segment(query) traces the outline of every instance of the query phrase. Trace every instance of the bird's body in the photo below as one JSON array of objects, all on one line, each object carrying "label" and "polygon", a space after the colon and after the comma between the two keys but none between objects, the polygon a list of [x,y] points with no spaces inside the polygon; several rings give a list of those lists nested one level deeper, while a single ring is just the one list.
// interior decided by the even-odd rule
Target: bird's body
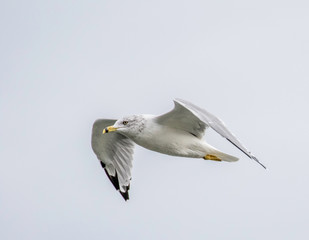
[{"label": "bird's body", "polygon": [[[213,147],[201,139],[196,137],[196,136],[183,130],[159,124],[156,120],[157,116],[151,115],[139,115],[138,118],[142,120],[145,127],[139,132],[133,136],[129,134],[130,135],[126,135],[137,144],[147,149],[164,154],[175,156],[183,157],[196,158],[202,158],[208,154],[224,154]],[[237,158],[231,156],[232,159],[237,160]]]},{"label": "bird's body", "polygon": [[[135,143],[150,150],[169,155],[176,156],[197,158],[201,158],[206,155],[207,150],[206,144],[205,147],[201,140],[190,134],[181,130],[169,128],[170,127],[163,127],[159,128],[155,122],[153,132],[145,131],[140,134],[140,136],[133,140]],[[165,133],[168,132],[168,135]]]},{"label": "bird's body", "polygon": [[246,149],[231,132],[227,129],[222,121],[207,111],[198,107],[187,101],[176,99],[174,109],[167,113],[159,116],[151,115],[134,115],[117,120],[105,119],[98,120],[94,123],[92,133],[92,147],[107,175],[117,190],[119,190],[126,201],[129,198],[128,193],[130,186],[133,149],[135,143],[147,149],[168,155],[193,158],[202,158],[206,160],[222,161],[233,162],[239,160],[236,157],[229,155],[218,150],[207,143],[202,138],[207,128],[210,127],[220,134],[238,148],[250,158],[254,160],[264,167],[251,152]]},{"label": "bird's body", "polygon": [[[132,140],[137,144],[150,150],[169,155],[187,157],[192,157],[196,158],[205,156],[205,148],[200,140],[191,134],[181,130],[175,129],[165,126],[162,127],[158,124],[152,119],[147,120],[152,122],[152,127],[141,132],[137,138]],[[168,131],[168,135],[166,134]]]}]

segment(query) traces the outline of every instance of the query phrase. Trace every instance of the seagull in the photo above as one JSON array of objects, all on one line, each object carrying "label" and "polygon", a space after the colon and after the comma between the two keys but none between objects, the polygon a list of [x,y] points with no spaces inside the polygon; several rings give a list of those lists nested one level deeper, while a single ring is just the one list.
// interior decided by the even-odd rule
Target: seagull
[{"label": "seagull", "polygon": [[115,187],[126,201],[129,199],[129,194],[134,145],[137,144],[147,149],[164,154],[175,156],[193,158],[201,158],[205,160],[235,162],[238,158],[222,152],[202,140],[206,129],[210,127],[235,146],[247,156],[266,168],[251,152],[247,150],[233,134],[229,131],[221,120],[207,111],[187,101],[179,99],[174,99],[174,109],[167,113],[158,116],[145,114],[128,116],[118,120],[112,119],[99,119],[94,122],[92,130],[92,137],[91,142],[92,148],[105,172],[107,176]]}]

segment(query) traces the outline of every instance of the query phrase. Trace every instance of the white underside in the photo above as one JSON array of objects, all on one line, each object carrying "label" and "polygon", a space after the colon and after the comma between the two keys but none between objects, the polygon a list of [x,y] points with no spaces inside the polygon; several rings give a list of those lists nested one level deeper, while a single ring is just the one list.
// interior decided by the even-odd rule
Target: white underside
[{"label": "white underside", "polygon": [[189,133],[185,131],[172,128],[156,124],[151,124],[151,127],[145,128],[143,132],[136,137],[132,139],[135,143],[147,149],[169,155],[176,156],[195,158],[202,158],[209,154],[214,155],[218,157],[224,161],[236,161],[239,159],[237,158],[219,151],[204,141]]}]

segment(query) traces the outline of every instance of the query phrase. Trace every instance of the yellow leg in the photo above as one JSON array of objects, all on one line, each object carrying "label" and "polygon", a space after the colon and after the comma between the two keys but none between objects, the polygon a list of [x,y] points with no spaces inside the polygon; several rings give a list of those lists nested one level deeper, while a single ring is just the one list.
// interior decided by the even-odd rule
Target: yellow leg
[{"label": "yellow leg", "polygon": [[222,160],[214,155],[207,154],[207,155],[203,157],[205,160],[221,161],[222,161]]}]

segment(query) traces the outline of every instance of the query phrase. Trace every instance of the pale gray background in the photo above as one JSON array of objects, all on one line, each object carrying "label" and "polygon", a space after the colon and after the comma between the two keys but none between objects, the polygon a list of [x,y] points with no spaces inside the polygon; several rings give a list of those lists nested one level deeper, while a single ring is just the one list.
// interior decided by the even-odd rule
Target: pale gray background
[{"label": "pale gray background", "polygon": [[[0,239],[239,239],[304,239],[308,238],[309,206],[308,141],[309,19],[309,1],[204,1],[157,0],[153,1],[12,1],[1,1],[0,8],[1,43],[0,100],[0,151]],[[206,137],[215,147],[241,158],[238,163],[222,163],[166,156],[137,147],[135,151],[133,174],[129,201],[125,202],[112,186],[91,149],[90,140],[92,123],[98,118],[118,118],[128,114],[145,113],[160,114],[172,109],[175,96],[186,99],[218,115],[239,138],[270,170],[266,171],[211,130]]]}]

